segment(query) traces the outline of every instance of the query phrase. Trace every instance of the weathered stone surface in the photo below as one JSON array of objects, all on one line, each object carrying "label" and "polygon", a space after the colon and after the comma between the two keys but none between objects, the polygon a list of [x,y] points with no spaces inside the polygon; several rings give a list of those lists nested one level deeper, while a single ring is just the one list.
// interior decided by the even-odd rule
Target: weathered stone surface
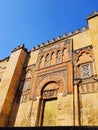
[{"label": "weathered stone surface", "polygon": [[[83,93],[82,97],[82,101],[81,116],[81,122],[82,120],[81,125],[87,125],[94,126],[98,125],[98,115],[97,117],[98,109],[98,105],[97,101],[96,101],[98,97],[98,93],[94,93],[90,94],[86,94],[84,95]],[[91,98],[92,97],[94,98]]]},{"label": "weathered stone surface", "polygon": [[[14,99],[17,89],[21,75],[23,66],[25,61],[26,56],[26,52],[22,49],[20,49],[12,53],[7,66],[6,70],[5,70],[3,78],[0,85],[0,91],[1,89],[0,94],[1,95],[0,102],[0,117],[2,120],[2,114],[3,112],[6,116],[5,115],[5,119],[4,123],[1,119],[0,122],[0,126],[2,126],[7,125],[8,119],[9,121],[8,117],[9,118],[11,113],[11,109],[13,104]],[[7,112],[6,110],[7,108]]]},{"label": "weathered stone surface", "polygon": [[72,121],[73,115],[73,103],[72,99],[73,97],[72,96],[74,95],[67,95],[66,97],[62,97],[61,95],[57,97],[59,98],[58,99],[57,114],[57,126],[67,126],[71,125],[72,127],[73,123],[73,119]]}]

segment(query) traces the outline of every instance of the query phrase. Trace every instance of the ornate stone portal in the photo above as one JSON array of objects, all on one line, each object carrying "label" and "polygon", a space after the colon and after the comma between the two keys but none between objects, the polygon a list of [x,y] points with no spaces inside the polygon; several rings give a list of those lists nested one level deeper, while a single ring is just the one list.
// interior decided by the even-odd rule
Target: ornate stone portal
[{"label": "ornate stone portal", "polygon": [[[60,44],[60,46],[56,44],[53,45],[53,44],[48,47],[45,47],[44,50],[40,50],[38,56],[36,67],[36,77],[37,79],[34,85],[33,93],[31,92],[32,93],[34,102],[37,102],[38,98],[39,100],[39,107],[38,112],[37,121],[36,125],[46,126],[57,125],[57,120],[58,114],[57,109],[59,112],[58,108],[58,104],[56,103],[60,102],[59,99],[59,95],[61,95],[63,97],[67,96],[68,93],[72,93],[72,81],[70,84],[69,79],[73,80],[72,79],[72,68],[71,69],[72,65],[72,40],[68,40],[66,41],[62,41]],[[51,107],[53,107],[52,103],[55,103],[56,107],[55,109]],[[54,109],[54,112],[52,113],[50,111]],[[46,121],[49,119],[50,123]],[[52,63],[52,61],[53,60],[56,62]],[[70,69],[70,73],[69,71],[69,67]],[[51,120],[50,118],[51,115]],[[41,105],[41,109],[40,107]],[[48,110],[48,114],[47,112]],[[60,120],[59,118],[58,120]],[[52,123],[53,121],[53,125]]]}]

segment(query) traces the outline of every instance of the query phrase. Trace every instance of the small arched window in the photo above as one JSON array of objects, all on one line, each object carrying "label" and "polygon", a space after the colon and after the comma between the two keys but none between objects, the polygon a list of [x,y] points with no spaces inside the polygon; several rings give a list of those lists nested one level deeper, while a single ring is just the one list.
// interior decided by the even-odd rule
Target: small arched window
[{"label": "small arched window", "polygon": [[55,65],[56,61],[56,56],[54,51],[51,55],[51,65]]},{"label": "small arched window", "polygon": [[39,64],[40,67],[38,68],[44,68],[44,56],[42,56],[40,60],[40,66]]},{"label": "small arched window", "polygon": [[64,48],[62,53],[63,55],[62,54],[63,58],[63,62],[67,60],[68,60],[68,55],[67,50],[68,49]]},{"label": "small arched window", "polygon": [[62,62],[62,58],[61,51],[59,49],[57,52],[57,64]]},{"label": "small arched window", "polygon": [[45,67],[51,66],[50,65],[50,55],[48,53],[45,58]]},{"label": "small arched window", "polygon": [[86,50],[81,50],[76,57],[77,69],[77,76],[83,79],[88,78],[89,78],[93,75],[95,75],[95,71],[94,60],[91,52],[85,49]]},{"label": "small arched window", "polygon": [[47,63],[49,60],[49,54],[47,54],[45,60]]}]

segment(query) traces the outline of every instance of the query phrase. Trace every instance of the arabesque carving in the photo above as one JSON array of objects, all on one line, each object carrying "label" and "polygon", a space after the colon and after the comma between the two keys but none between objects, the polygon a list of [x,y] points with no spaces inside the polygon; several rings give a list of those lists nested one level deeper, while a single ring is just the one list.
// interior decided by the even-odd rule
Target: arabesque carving
[{"label": "arabesque carving", "polygon": [[41,96],[41,91],[42,89],[45,85],[46,84],[50,82],[54,82],[53,81],[57,83],[59,87],[58,93],[64,93],[65,91],[65,83],[63,79],[56,75],[50,75],[46,77],[38,84],[38,86],[36,92],[36,96]]},{"label": "arabesque carving", "polygon": [[75,58],[74,56],[75,62],[76,64],[80,64],[86,62],[93,61],[93,56],[92,51],[90,51],[87,49],[82,49],[84,50],[80,50],[78,54],[76,54]]}]

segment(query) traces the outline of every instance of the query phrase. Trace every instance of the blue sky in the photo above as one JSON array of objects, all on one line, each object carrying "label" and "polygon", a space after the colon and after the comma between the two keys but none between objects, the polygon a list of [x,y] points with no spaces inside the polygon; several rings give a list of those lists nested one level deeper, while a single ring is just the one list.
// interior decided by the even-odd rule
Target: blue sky
[{"label": "blue sky", "polygon": [[48,39],[49,41],[53,38],[56,38],[57,36],[61,36],[65,33],[67,34],[71,31],[75,32],[74,31],[78,28],[80,29],[84,26],[88,26],[87,25],[86,19],[87,15],[92,14],[94,10],[98,11],[98,0],[0,0],[0,59],[2,59],[10,55],[11,51],[19,45],[23,43],[24,43],[26,48],[28,48],[28,50],[30,50],[35,46],[44,42],[45,43]]}]

